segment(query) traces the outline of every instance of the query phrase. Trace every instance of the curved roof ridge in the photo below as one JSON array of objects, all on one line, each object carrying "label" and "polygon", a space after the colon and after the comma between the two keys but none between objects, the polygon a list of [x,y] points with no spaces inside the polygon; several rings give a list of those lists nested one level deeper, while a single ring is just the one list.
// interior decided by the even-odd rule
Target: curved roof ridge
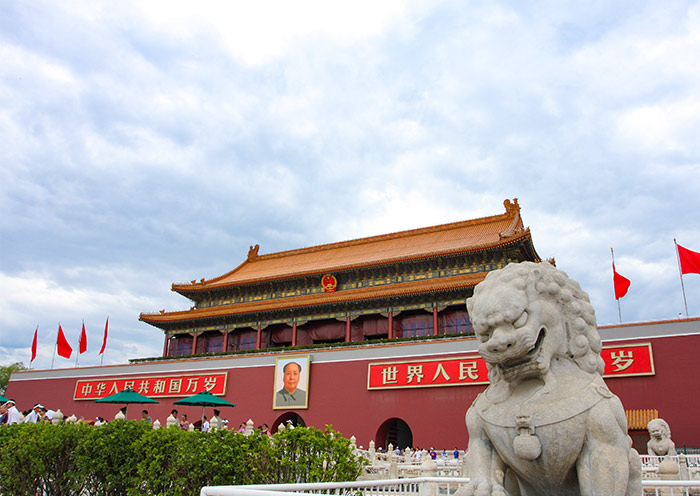
[{"label": "curved roof ridge", "polygon": [[[389,233],[318,245],[260,255],[255,258],[256,261],[283,257],[293,255],[310,253],[332,249],[353,246],[386,240],[395,239],[429,233],[444,231],[452,229],[456,229],[467,226],[493,222],[502,218],[506,218],[510,215],[514,215],[514,223],[519,217],[519,207],[516,211],[506,211],[505,213],[484,217],[441,224],[434,226],[430,226]],[[514,202],[517,206],[517,197]],[[510,203],[510,199],[505,201]]]}]

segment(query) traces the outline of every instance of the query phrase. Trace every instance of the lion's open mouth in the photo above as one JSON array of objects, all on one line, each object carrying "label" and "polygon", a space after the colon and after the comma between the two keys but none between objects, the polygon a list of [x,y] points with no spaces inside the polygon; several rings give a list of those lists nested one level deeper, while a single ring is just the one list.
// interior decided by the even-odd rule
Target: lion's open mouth
[{"label": "lion's open mouth", "polygon": [[546,333],[544,326],[540,330],[536,341],[530,350],[525,354],[499,364],[499,367],[502,371],[511,373],[511,370],[526,364],[534,363],[539,355]]}]

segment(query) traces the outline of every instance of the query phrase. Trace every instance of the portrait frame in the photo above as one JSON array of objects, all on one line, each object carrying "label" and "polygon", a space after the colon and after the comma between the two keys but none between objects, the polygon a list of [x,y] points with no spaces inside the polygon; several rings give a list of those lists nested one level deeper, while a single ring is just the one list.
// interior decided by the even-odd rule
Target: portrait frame
[{"label": "portrait frame", "polygon": [[[296,355],[292,356],[276,357],[273,390],[273,410],[281,410],[308,409],[309,399],[309,384],[311,359],[310,355]],[[298,375],[298,381],[294,393],[290,394],[285,383],[285,367],[291,363],[296,363],[300,368]]]}]

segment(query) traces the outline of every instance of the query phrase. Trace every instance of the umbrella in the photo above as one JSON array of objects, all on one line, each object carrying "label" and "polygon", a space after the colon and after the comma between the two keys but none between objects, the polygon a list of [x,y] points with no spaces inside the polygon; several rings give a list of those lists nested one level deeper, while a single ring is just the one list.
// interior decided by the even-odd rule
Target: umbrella
[{"label": "umbrella", "polygon": [[4,403],[8,401],[10,400],[2,395],[0,395],[0,403]]},{"label": "umbrella", "polygon": [[173,404],[191,406],[203,406],[202,417],[204,417],[204,411],[205,407],[219,407],[223,406],[234,407],[234,404],[224,399],[214,395],[208,391],[205,390],[195,395],[173,402],[175,403]]},{"label": "umbrella", "polygon": [[127,388],[122,391],[106,397],[94,401],[97,403],[107,403],[126,404],[127,408],[129,404],[134,403],[140,404],[149,403],[160,403],[157,401],[147,397]]}]

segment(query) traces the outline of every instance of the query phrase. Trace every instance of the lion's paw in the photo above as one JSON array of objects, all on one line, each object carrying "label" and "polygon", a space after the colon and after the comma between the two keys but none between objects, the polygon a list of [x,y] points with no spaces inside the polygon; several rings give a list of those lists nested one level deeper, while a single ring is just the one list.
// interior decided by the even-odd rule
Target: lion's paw
[{"label": "lion's paw", "polygon": [[499,484],[476,480],[476,481],[468,483],[465,489],[464,496],[508,496],[504,488]]}]

